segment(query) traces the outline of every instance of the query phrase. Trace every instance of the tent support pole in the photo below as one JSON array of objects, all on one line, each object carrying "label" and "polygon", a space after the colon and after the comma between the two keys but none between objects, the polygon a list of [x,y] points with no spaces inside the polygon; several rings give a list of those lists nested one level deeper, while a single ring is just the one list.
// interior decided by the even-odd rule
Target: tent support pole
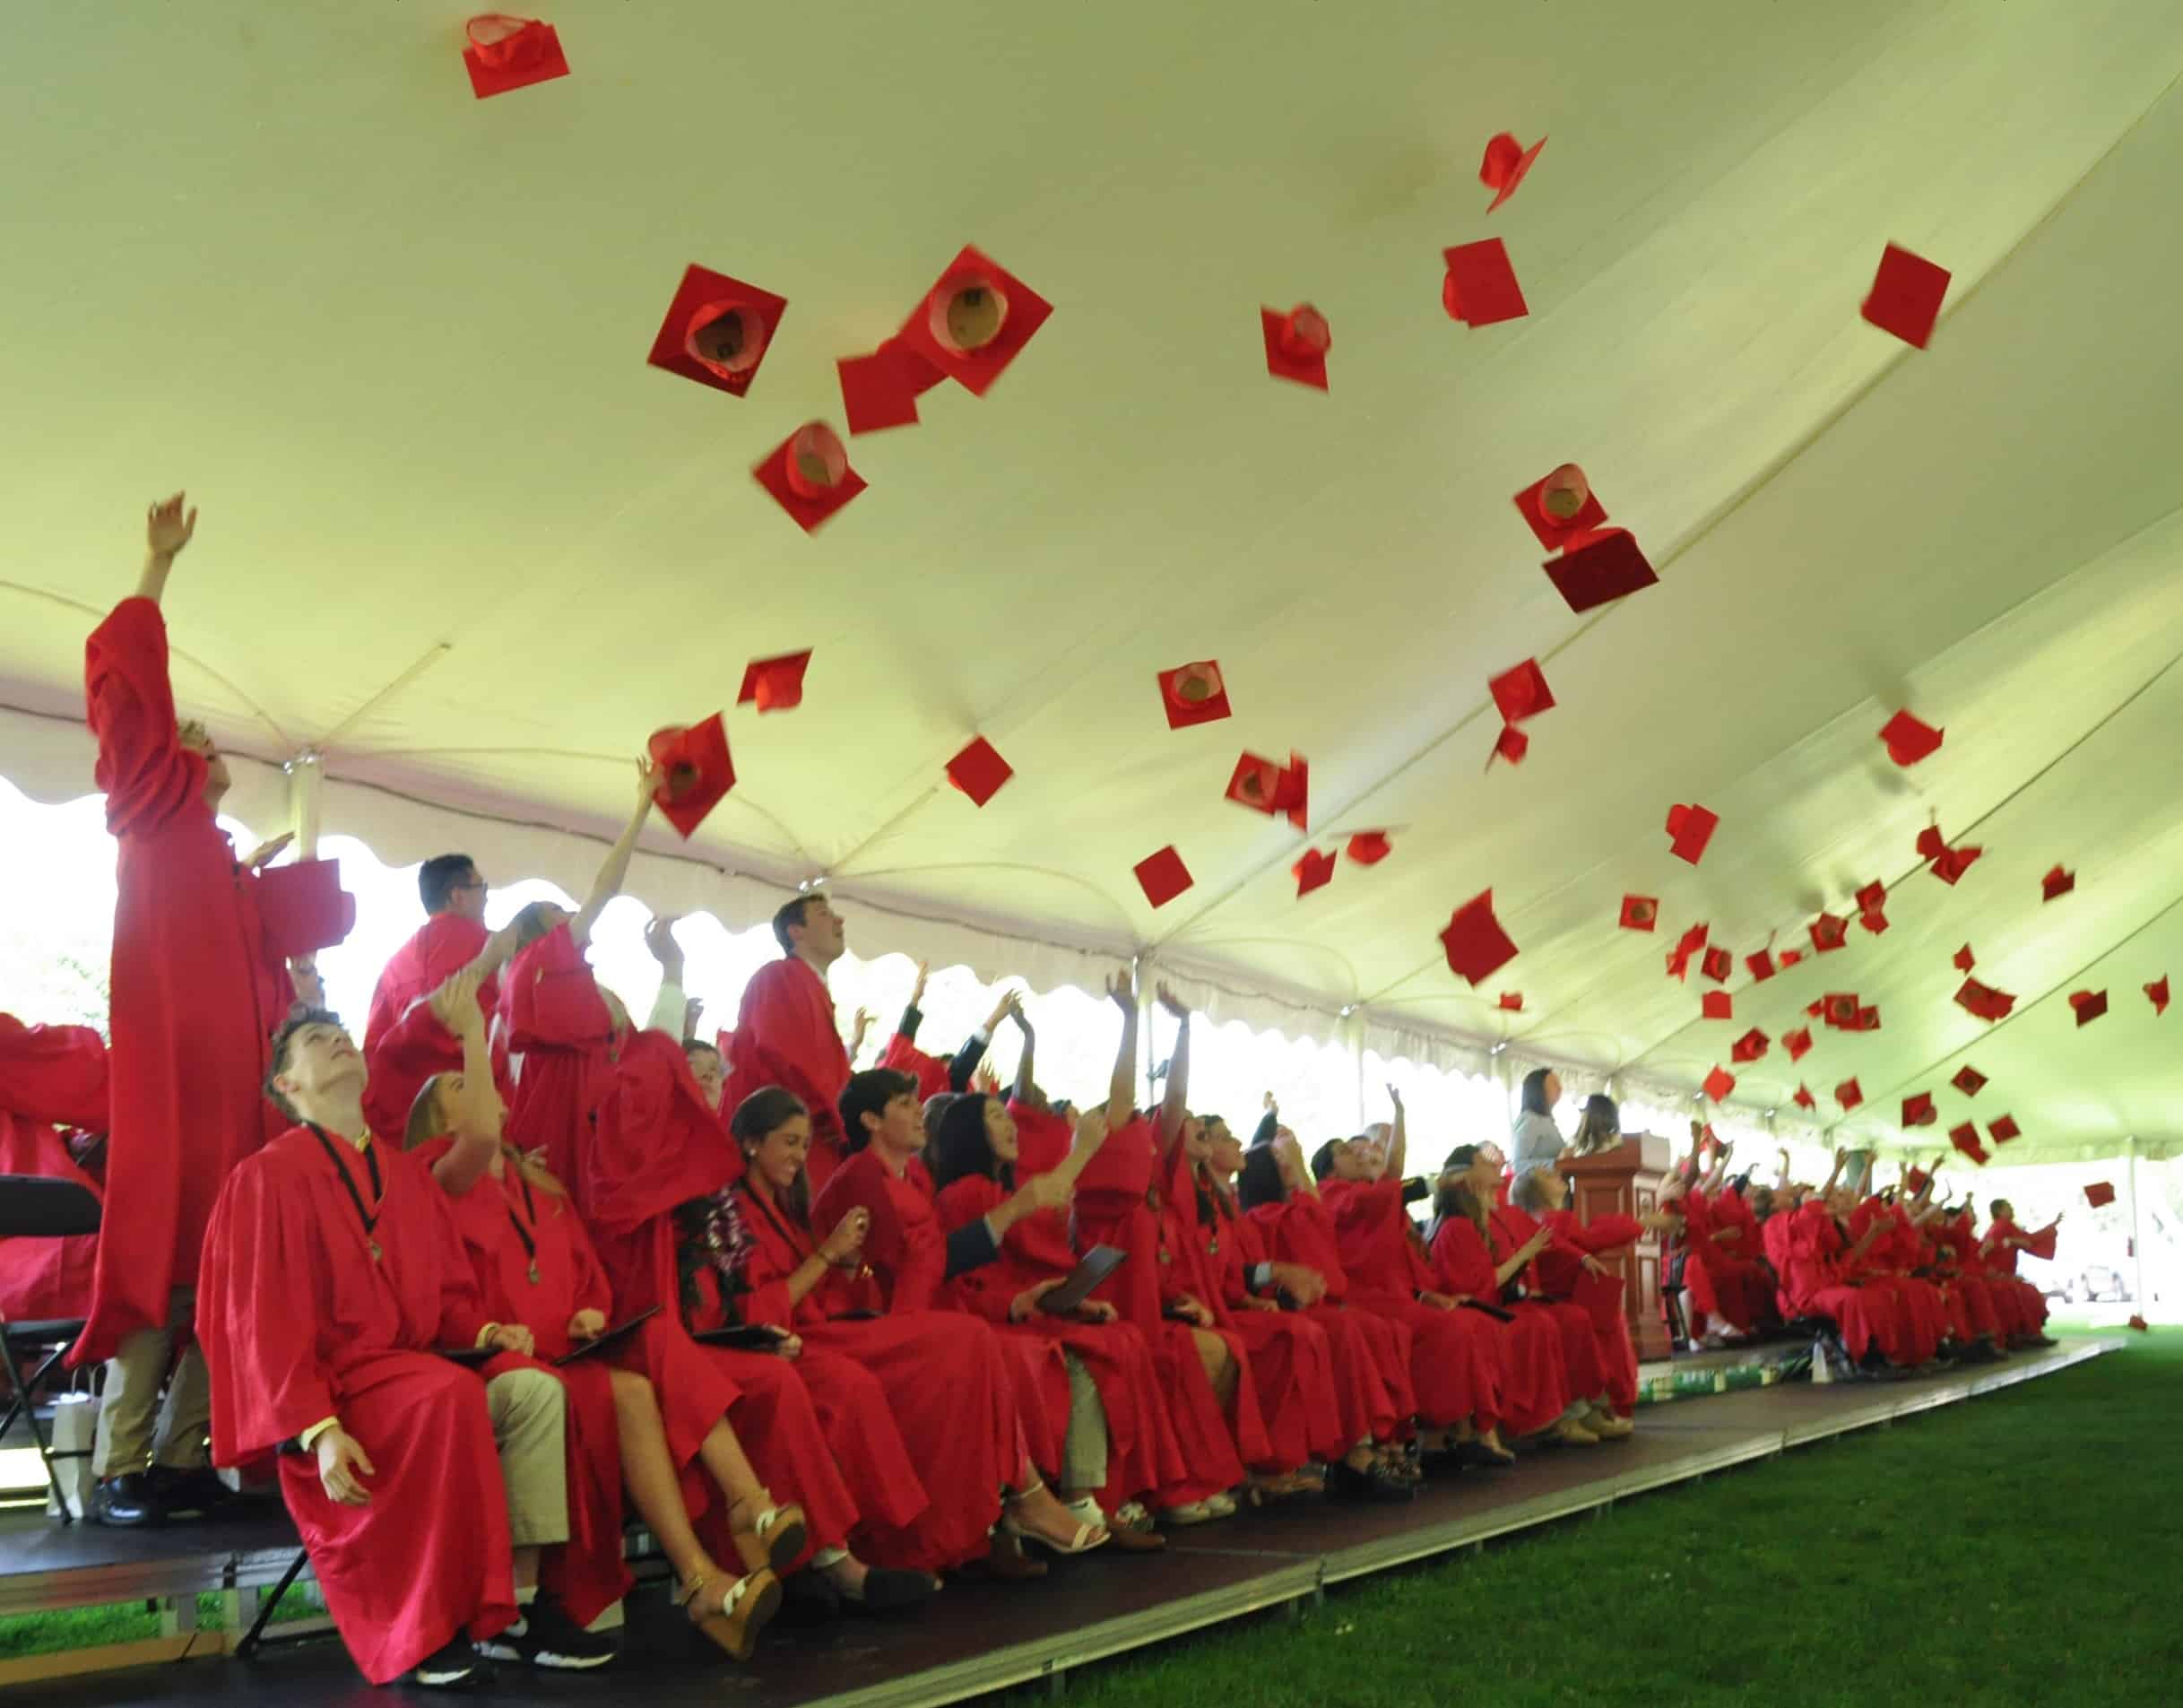
[{"label": "tent support pole", "polygon": [[308,750],[282,766],[288,779],[289,828],[294,834],[296,856],[300,860],[316,859],[321,828],[323,766],[320,755],[314,750]]},{"label": "tent support pole", "polygon": [[2129,1139],[2127,1182],[2133,1277],[2133,1299],[2142,1314],[2145,1298],[2143,1267],[2144,1239],[2139,1208],[2138,1182],[2138,1142],[2134,1133]]}]

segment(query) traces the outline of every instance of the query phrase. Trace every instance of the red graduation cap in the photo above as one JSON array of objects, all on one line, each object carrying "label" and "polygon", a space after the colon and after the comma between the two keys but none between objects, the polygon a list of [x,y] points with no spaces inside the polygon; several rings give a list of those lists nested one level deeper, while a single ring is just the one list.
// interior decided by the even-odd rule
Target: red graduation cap
[{"label": "red graduation cap", "polygon": [[1990,1021],[1997,1021],[2006,1017],[2013,1009],[2015,999],[2014,995],[1988,986],[1974,979],[1967,979],[1954,995],[1954,1001],[1978,1018]]},{"label": "red graduation cap", "polygon": [[1913,1166],[1906,1170],[1902,1183],[1905,1190],[1913,1194],[1923,1192],[1931,1177],[1924,1171]]},{"label": "red graduation cap", "polygon": [[1705,943],[1710,927],[1702,922],[1687,929],[1679,940],[1676,948],[1666,958],[1668,975],[1680,980],[1686,980],[1689,961]]},{"label": "red graduation cap", "polygon": [[1701,961],[1701,970],[1704,976],[1717,984],[1724,983],[1732,971],[1733,957],[1725,947],[1714,946],[1708,949]]},{"label": "red graduation cap", "polygon": [[1571,537],[1563,554],[1541,566],[1572,612],[1581,613],[1656,584],[1659,577],[1627,530],[1607,528]]},{"label": "red graduation cap", "polygon": [[2094,1208],[2100,1208],[2114,1201],[2116,1194],[2110,1183],[2103,1182],[2087,1184],[2083,1191],[2088,1206]]},{"label": "red graduation cap", "polygon": [[1966,1064],[1953,1077],[1951,1083],[1960,1093],[1967,1097],[1974,1097],[1989,1081],[1972,1066]]},{"label": "red graduation cap", "polygon": [[1694,865],[1701,861],[1710,840],[1720,822],[1718,815],[1700,804],[1678,804],[1671,807],[1666,820],[1666,831],[1671,839],[1670,852],[1676,857]]},{"label": "red graduation cap", "polygon": [[1227,718],[1233,715],[1217,661],[1205,660],[1182,665],[1157,674],[1168,727],[1178,729]]},{"label": "red graduation cap", "polygon": [[2142,1314],[2133,1314],[2127,1321],[2126,1327],[2143,1332],[2149,1332],[2149,1324]]},{"label": "red graduation cap", "polygon": [[1807,1016],[1817,1018],[1823,1015],[1825,1005],[1823,997],[1814,1000],[1807,1004],[1805,1010]]},{"label": "red graduation cap", "polygon": [[1276,807],[1284,813],[1292,827],[1301,831],[1308,829],[1308,762],[1292,750],[1289,765],[1282,769],[1276,798]]},{"label": "red graduation cap", "polygon": [[1901,1124],[1906,1127],[1933,1125],[1936,1119],[1936,1111],[1930,1093],[1921,1092],[1903,1100],[1901,1106]]},{"label": "red graduation cap", "polygon": [[836,368],[847,425],[852,437],[919,422],[916,397],[943,377],[897,340],[891,340],[869,355],[837,360]]},{"label": "red graduation cap", "polygon": [[1502,993],[1498,999],[1498,1006],[1501,1010],[1510,1011],[1521,1011],[1524,1006],[1523,997],[1520,993]]},{"label": "red graduation cap", "polygon": [[1139,863],[1132,870],[1150,906],[1156,910],[1192,887],[1194,881],[1178,852],[1171,844]]},{"label": "red graduation cap", "polygon": [[476,99],[483,99],[567,75],[569,68],[553,25],[499,13],[484,13],[470,17],[466,26],[467,41],[463,56]]},{"label": "red graduation cap", "polygon": [[901,342],[931,367],[983,397],[1052,313],[1052,304],[973,246],[966,246],[947,267],[900,332]]},{"label": "red graduation cap", "polygon": [[1988,1128],[1989,1137],[1997,1143],[2013,1140],[2019,1136],[2021,1130],[2009,1114],[1990,1122]]},{"label": "red graduation cap", "polygon": [[2081,1027],[2105,1015],[2108,1009],[2108,996],[2105,991],[2094,992],[2080,991],[2072,993],[2067,1000],[2076,1016],[2076,1025]]},{"label": "red graduation cap", "polygon": [[1448,316],[1475,328],[1528,316],[1528,308],[1502,239],[1492,238],[1445,249],[1442,303]]},{"label": "red graduation cap", "polygon": [[1358,863],[1369,866],[1377,864],[1392,851],[1387,833],[1378,830],[1358,832],[1349,837],[1346,850],[1348,858]]},{"label": "red graduation cap", "polygon": [[1520,952],[1497,921],[1492,908],[1492,892],[1489,888],[1457,909],[1441,936],[1451,968],[1475,987],[1511,960]]},{"label": "red graduation cap", "polygon": [[1731,1094],[1737,1083],[1736,1077],[1716,1064],[1703,1079],[1702,1086],[1706,1096],[1715,1103],[1722,1102]]},{"label": "red graduation cap", "polygon": [[1861,913],[1877,912],[1884,906],[1887,893],[1886,885],[1883,880],[1875,880],[1858,890],[1855,894],[1854,898]]},{"label": "red graduation cap", "polygon": [[1922,350],[1927,346],[1952,276],[1949,272],[1892,243],[1885,247],[1873,285],[1859,309],[1866,321]]},{"label": "red graduation cap", "polygon": [[1278,762],[1246,750],[1241,755],[1226,791],[1226,798],[1269,816],[1278,812],[1282,784],[1282,768]]},{"label": "red graduation cap", "polygon": [[1807,929],[1815,952],[1823,953],[1841,949],[1846,943],[1847,921],[1841,917],[1823,912]]},{"label": "red graduation cap", "polygon": [[1844,1111],[1852,1110],[1863,1102],[1863,1095],[1857,1080],[1854,1077],[1841,1083],[1835,1089],[1833,1095]]},{"label": "red graduation cap", "polygon": [[2075,883],[2075,874],[2066,871],[2058,863],[2044,875],[2041,881],[2043,901],[2049,902],[2073,890]]},{"label": "red graduation cap", "polygon": [[809,534],[865,490],[866,482],[849,466],[842,440],[824,422],[813,421],[797,429],[753,470],[754,476],[780,506]]},{"label": "red graduation cap", "polygon": [[1809,1026],[1784,1033],[1782,1042],[1790,1057],[1792,1062],[1799,1060],[1812,1049],[1813,1042]]},{"label": "red graduation cap", "polygon": [[800,652],[749,662],[736,703],[740,705],[755,703],[760,714],[794,707],[801,704],[804,675],[812,655],[809,648]]},{"label": "red graduation cap", "polygon": [[1626,894],[1623,897],[1618,921],[1619,928],[1650,932],[1656,931],[1659,914],[1659,902],[1657,897]]},{"label": "red graduation cap", "polygon": [[788,304],[785,299],[750,284],[694,264],[687,267],[647,356],[647,364],[739,397],[747,394]]},{"label": "red graduation cap", "polygon": [[1810,1112],[1815,1110],[1816,1105],[1815,1098],[1804,1083],[1800,1082],[1791,1101]]},{"label": "red graduation cap", "polygon": [[1737,1040],[1732,1047],[1731,1059],[1740,1064],[1761,1059],[1767,1052],[1772,1042],[1767,1034],[1757,1028],[1753,1028]]},{"label": "red graduation cap", "polygon": [[1876,1006],[1870,1005],[1858,1008],[1853,1022],[1847,1029],[1860,1031],[1874,1031],[1881,1029],[1880,1011]]},{"label": "red graduation cap", "polygon": [[1979,846],[1949,847],[1936,826],[1929,826],[1918,836],[1916,848],[1921,857],[1931,862],[1934,875],[1952,887],[1983,852]]},{"label": "red graduation cap", "polygon": [[1494,212],[1516,192],[1547,139],[1543,137],[1528,150],[1523,148],[1511,133],[1503,132],[1490,138],[1486,147],[1478,177],[1482,184],[1497,192],[1486,212]]},{"label": "red graduation cap", "polygon": [[1272,308],[1260,308],[1267,368],[1270,375],[1324,391],[1328,389],[1326,353],[1330,345],[1330,330],[1324,316],[1306,302],[1284,314]]},{"label": "red graduation cap", "polygon": [[1943,745],[1945,732],[1923,723],[1907,710],[1900,710],[1883,727],[1878,736],[1886,745],[1890,759],[1900,767],[1911,767],[1936,751]]},{"label": "red graduation cap", "polygon": [[1702,998],[1702,1013],[1703,1018],[1710,1020],[1726,1020],[1733,1019],[1733,1001],[1731,994],[1724,991],[1705,992]]},{"label": "red graduation cap", "polygon": [[1330,852],[1306,850],[1303,856],[1290,868],[1297,884],[1297,895],[1300,898],[1331,882],[1337,863],[1337,856]]},{"label": "red graduation cap", "polygon": [[693,726],[669,726],[654,732],[648,741],[649,756],[663,774],[653,796],[663,815],[684,839],[689,838],[736,783],[723,715],[718,713]]},{"label": "red graduation cap", "polygon": [[1489,691],[1505,723],[1514,724],[1551,707],[1556,703],[1536,659],[1529,659],[1488,680]]},{"label": "red graduation cap", "polygon": [[1775,976],[1777,969],[1770,949],[1763,949],[1745,958],[1745,964],[1754,982],[1764,982]]},{"label": "red graduation cap", "polygon": [[1968,973],[1975,967],[1975,958],[1969,944],[1965,943],[1952,958],[1953,963],[1958,970]]},{"label": "red graduation cap", "polygon": [[2168,975],[2163,974],[2159,979],[2146,984],[2142,988],[2154,1008],[2157,1015],[2164,1014],[2170,1001],[2170,989]]},{"label": "red graduation cap", "polygon": [[1851,1028],[1855,1026],[1859,1007],[1858,999],[1855,993],[1830,993],[1822,997],[1821,1012],[1826,1025],[1836,1029]]},{"label": "red graduation cap", "polygon": [[984,737],[979,734],[946,764],[947,779],[981,809],[1013,775],[1012,768]]},{"label": "red graduation cap", "polygon": [[1979,1166],[1984,1166],[1989,1159],[1989,1155],[1979,1142],[1975,1123],[1967,1122],[1949,1130],[1948,1136],[1952,1147]]},{"label": "red graduation cap", "polygon": [[1888,929],[1889,922],[1883,912],[1874,910],[1861,913],[1858,915],[1858,922],[1861,927],[1875,935],[1881,934]]},{"label": "red graduation cap", "polygon": [[1783,971],[1800,964],[1804,957],[1803,951],[1793,949],[1784,949],[1778,958],[1778,965]]},{"label": "red graduation cap", "polygon": [[1594,494],[1582,470],[1574,464],[1564,464],[1514,496],[1513,502],[1541,545],[1551,551],[1561,551],[1573,540],[1598,529],[1609,515]]},{"label": "red graduation cap", "polygon": [[1528,753],[1529,740],[1529,734],[1512,724],[1504,724],[1498,735],[1487,762],[1488,768],[1495,758],[1504,759],[1512,765],[1520,764]]},{"label": "red graduation cap", "polygon": [[341,889],[338,859],[303,860],[257,871],[251,889],[264,942],[283,958],[330,948],[346,941],[356,921],[356,898]]}]

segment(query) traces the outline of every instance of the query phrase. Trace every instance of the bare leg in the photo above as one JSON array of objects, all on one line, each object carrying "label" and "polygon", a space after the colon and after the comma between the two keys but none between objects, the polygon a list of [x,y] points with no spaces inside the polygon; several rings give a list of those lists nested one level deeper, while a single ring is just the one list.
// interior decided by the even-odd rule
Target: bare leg
[{"label": "bare leg", "polygon": [[617,1368],[611,1374],[619,1442],[619,1456],[624,1482],[638,1512],[683,1582],[716,1575],[720,1571],[696,1537],[666,1444],[656,1395],[644,1376]]},{"label": "bare leg", "polygon": [[1240,1374],[1239,1366],[1224,1338],[1209,1331],[1192,1329],[1191,1334],[1207,1376],[1224,1411],[1232,1404]]}]

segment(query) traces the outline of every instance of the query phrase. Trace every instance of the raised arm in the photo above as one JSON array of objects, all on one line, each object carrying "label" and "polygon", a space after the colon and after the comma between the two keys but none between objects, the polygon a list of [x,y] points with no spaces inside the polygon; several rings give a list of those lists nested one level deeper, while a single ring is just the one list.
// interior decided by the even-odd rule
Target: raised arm
[{"label": "raised arm", "polygon": [[1107,993],[1121,1010],[1122,1025],[1105,1111],[1110,1131],[1127,1124],[1134,1105],[1139,1013],[1131,974],[1126,968],[1107,982]]},{"label": "raised arm", "polygon": [[1009,1017],[1021,1035],[1022,1044],[1017,1070],[1010,1096],[1017,1101],[1027,1102],[1035,1086],[1035,1033],[1018,1000],[1009,1007]]},{"label": "raised arm", "polygon": [[1179,1142],[1188,1114],[1191,1011],[1165,984],[1156,986],[1156,999],[1162,1008],[1176,1019],[1178,1030],[1170,1060],[1161,1110],[1159,1145],[1164,1166],[1171,1163],[1174,1146]]},{"label": "raised arm", "polygon": [[194,506],[184,511],[185,494],[178,492],[167,500],[149,506],[147,516],[148,551],[135,594],[159,604],[161,601],[174,558],[190,542],[198,514]]},{"label": "raised arm", "polygon": [[662,983],[646,1023],[646,1029],[662,1031],[680,1041],[685,1038],[689,1003],[684,984],[684,956],[672,930],[680,916],[655,916],[645,925],[643,941],[662,970]]},{"label": "raised arm", "polygon": [[1390,1135],[1383,1177],[1399,1180],[1403,1178],[1407,1157],[1407,1125],[1405,1107],[1399,1088],[1391,1083],[1385,1087],[1393,1110]]},{"label": "raised arm", "polygon": [[592,889],[571,923],[571,936],[577,945],[584,946],[608,903],[620,892],[639,834],[652,811],[663,771],[647,759],[637,761],[638,795],[631,818],[601,866]]},{"label": "raised arm", "polygon": [[1271,1142],[1279,1156],[1287,1162],[1300,1183],[1297,1190],[1315,1199],[1320,1196],[1319,1185],[1302,1150],[1301,1142],[1290,1128],[1278,1126]]},{"label": "raised arm", "polygon": [[455,1142],[434,1166],[435,1179],[454,1197],[466,1193],[487,1171],[501,1142],[505,1113],[494,1079],[484,1019],[478,1000],[479,985],[503,964],[513,948],[512,932],[506,930],[491,937],[479,957],[450,976],[429,998],[434,1016],[462,1042],[463,1060],[461,1088],[445,1104],[448,1134]]}]

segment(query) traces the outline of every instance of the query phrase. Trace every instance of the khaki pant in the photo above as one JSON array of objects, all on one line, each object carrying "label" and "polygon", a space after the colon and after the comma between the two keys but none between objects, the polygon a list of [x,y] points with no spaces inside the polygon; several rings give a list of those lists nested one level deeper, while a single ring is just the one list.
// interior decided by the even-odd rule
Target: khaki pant
[{"label": "khaki pant", "polygon": [[543,1370],[524,1368],[507,1372],[486,1383],[486,1398],[505,1483],[512,1546],[518,1548],[567,1542],[569,1535],[566,1444],[566,1393],[560,1383]]},{"label": "khaki pant", "polygon": [[209,1464],[210,1388],[202,1350],[194,1341],[175,1359],[176,1330],[192,1322],[195,1288],[179,1288],[170,1295],[167,1326],[134,1331],[122,1339],[115,1357],[106,1363],[91,1469],[98,1479],[148,1470],[153,1463],[186,1470]]},{"label": "khaki pant", "polygon": [[1110,1435],[1104,1404],[1096,1383],[1087,1367],[1074,1353],[1063,1353],[1070,1386],[1070,1412],[1063,1444],[1062,1487],[1071,1490],[1097,1491],[1109,1481]]}]

